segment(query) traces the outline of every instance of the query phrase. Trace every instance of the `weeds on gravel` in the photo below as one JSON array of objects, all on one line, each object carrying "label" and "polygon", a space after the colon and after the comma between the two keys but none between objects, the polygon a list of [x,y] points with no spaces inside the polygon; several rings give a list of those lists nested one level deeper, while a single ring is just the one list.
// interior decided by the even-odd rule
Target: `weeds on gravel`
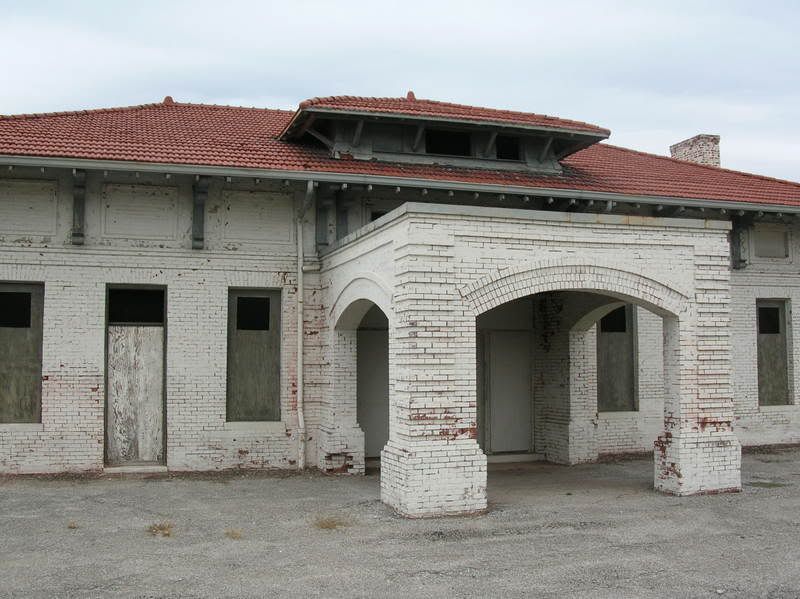
[{"label": "weeds on gravel", "polygon": [[314,525],[317,529],[324,530],[335,530],[347,526],[347,522],[340,518],[335,516],[318,516],[314,521]]},{"label": "weeds on gravel", "polygon": [[173,523],[166,521],[157,523],[153,523],[145,529],[153,536],[170,537],[172,536],[173,528]]},{"label": "weeds on gravel", "polygon": [[239,540],[242,538],[243,534],[241,530],[235,529],[229,529],[225,531],[225,536],[230,539],[235,540]]},{"label": "weeds on gravel", "polygon": [[67,524],[67,528],[71,530],[79,529],[78,528],[78,524],[74,521],[69,521]]}]

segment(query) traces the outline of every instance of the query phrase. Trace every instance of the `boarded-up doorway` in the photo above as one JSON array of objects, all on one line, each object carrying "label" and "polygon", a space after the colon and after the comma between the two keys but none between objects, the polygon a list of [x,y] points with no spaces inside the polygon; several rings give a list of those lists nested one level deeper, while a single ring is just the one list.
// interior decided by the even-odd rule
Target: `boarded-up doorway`
[{"label": "boarded-up doorway", "polygon": [[163,289],[147,288],[108,288],[107,358],[106,459],[108,465],[122,465],[164,463],[164,363],[165,331],[165,295]]}]

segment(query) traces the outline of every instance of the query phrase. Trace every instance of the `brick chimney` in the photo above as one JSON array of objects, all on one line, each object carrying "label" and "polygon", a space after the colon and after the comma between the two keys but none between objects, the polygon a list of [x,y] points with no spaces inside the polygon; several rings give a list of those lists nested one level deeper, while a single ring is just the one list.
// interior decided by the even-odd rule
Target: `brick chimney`
[{"label": "brick chimney", "polygon": [[700,134],[670,146],[671,157],[680,160],[706,165],[720,167],[720,153],[719,149],[720,135]]}]

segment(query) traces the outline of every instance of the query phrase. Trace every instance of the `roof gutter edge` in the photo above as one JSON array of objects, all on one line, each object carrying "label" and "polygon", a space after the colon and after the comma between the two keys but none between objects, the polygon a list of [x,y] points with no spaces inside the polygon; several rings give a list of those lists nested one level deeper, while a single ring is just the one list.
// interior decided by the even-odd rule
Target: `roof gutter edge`
[{"label": "roof gutter edge", "polygon": [[119,171],[160,172],[174,174],[270,178],[297,181],[312,180],[327,183],[369,184],[402,187],[424,188],[430,190],[448,190],[495,194],[541,196],[560,198],[645,204],[733,210],[752,210],[800,214],[800,196],[796,205],[788,204],[749,202],[703,198],[685,198],[670,196],[633,195],[600,191],[487,184],[454,181],[315,171],[300,171],[200,165],[47,157],[7,155],[0,155],[0,165]]}]

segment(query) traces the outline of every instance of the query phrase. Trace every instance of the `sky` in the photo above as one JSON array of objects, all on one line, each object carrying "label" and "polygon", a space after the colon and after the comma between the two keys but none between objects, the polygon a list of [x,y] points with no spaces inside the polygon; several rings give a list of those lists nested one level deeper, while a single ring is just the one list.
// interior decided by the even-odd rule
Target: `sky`
[{"label": "sky", "polygon": [[116,0],[63,2],[0,0],[0,115],[154,103],[169,95],[180,101],[292,109],[304,98],[329,95],[402,96],[412,89],[417,97],[554,115],[598,124],[612,130],[610,143],[665,155],[669,145],[698,133],[720,134],[722,166],[800,182],[800,2],[771,0],[617,1],[435,1],[246,1]]}]

